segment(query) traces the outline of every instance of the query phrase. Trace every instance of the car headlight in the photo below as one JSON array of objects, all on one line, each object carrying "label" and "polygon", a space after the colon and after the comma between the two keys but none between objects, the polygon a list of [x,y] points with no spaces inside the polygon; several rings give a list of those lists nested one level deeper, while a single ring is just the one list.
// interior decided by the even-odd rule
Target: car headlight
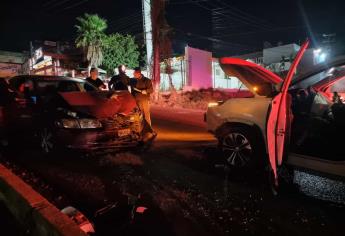
[{"label": "car headlight", "polygon": [[71,129],[86,129],[101,128],[102,126],[102,125],[98,120],[94,119],[61,119],[61,120],[57,122],[57,125],[62,128]]},{"label": "car headlight", "polygon": [[218,106],[223,104],[225,102],[223,101],[218,101],[216,102],[212,102],[208,103],[208,106],[209,108]]},{"label": "car headlight", "polygon": [[78,121],[75,119],[61,119],[61,120],[57,122],[57,125],[62,128],[72,129],[76,129],[80,128]]},{"label": "car headlight", "polygon": [[99,120],[93,119],[80,119],[78,120],[79,122],[80,128],[84,129],[95,128],[101,128],[102,126],[101,122],[97,121]]},{"label": "car headlight", "polygon": [[210,107],[214,107],[218,106],[218,103],[216,102],[212,102],[208,103],[208,105],[209,109]]}]

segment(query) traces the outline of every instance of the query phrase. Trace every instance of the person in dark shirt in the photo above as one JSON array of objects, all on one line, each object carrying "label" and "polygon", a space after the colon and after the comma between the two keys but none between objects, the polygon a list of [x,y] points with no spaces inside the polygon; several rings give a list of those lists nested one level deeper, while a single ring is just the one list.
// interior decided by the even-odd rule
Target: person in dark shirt
[{"label": "person in dark shirt", "polygon": [[134,71],[134,77],[135,78],[130,81],[131,85],[131,90],[134,97],[137,103],[139,108],[142,112],[144,116],[145,123],[143,131],[144,135],[143,140],[145,141],[143,142],[149,141],[153,141],[157,134],[153,129],[151,124],[150,111],[150,96],[153,92],[153,88],[151,80],[147,78],[141,73],[141,69],[137,67]]},{"label": "person in dark shirt", "polygon": [[144,117],[148,124],[151,125],[150,110],[150,104],[149,106],[150,98],[150,94],[153,93],[153,88],[151,80],[147,78],[141,73],[141,69],[139,68],[135,68],[134,75],[135,80],[132,80],[132,93],[140,109],[144,114]]},{"label": "person in dark shirt", "polygon": [[[91,84],[95,87],[101,90],[106,88],[105,84],[103,83],[101,79],[98,78],[99,73],[97,68],[91,68],[90,73],[90,77],[86,78],[86,81]],[[85,88],[88,92],[89,91],[93,89],[88,88],[86,84]]]},{"label": "person in dark shirt", "polygon": [[130,84],[130,79],[126,74],[126,69],[125,65],[121,65],[117,67],[119,72],[118,75],[113,76],[110,81],[108,85],[109,86],[109,90],[128,90],[129,82]]}]

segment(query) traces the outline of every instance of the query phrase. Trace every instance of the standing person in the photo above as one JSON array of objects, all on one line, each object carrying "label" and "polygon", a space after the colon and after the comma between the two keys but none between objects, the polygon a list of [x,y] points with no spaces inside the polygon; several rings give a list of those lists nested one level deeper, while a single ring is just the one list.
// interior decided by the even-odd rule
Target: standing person
[{"label": "standing person", "polygon": [[151,80],[147,78],[141,73],[141,70],[138,66],[134,71],[134,78],[131,82],[132,88],[132,93],[137,103],[139,108],[143,113],[145,121],[145,124],[143,132],[144,132],[144,142],[146,141],[153,140],[157,135],[157,134],[152,128],[150,114],[150,96],[153,92],[153,88]]},{"label": "standing person", "polygon": [[108,85],[110,91],[111,90],[128,90],[129,82],[130,84],[130,79],[126,74],[126,66],[124,65],[119,65],[118,68],[118,74],[112,77]]},{"label": "standing person", "polygon": [[151,127],[150,108],[150,104],[149,106],[150,98],[150,94],[153,93],[153,88],[151,80],[147,78],[141,73],[141,70],[138,66],[134,71],[134,76],[135,80],[133,80],[132,89],[133,96],[134,96],[137,103],[140,109],[144,114],[144,118]]},{"label": "standing person", "polygon": [[[102,82],[102,80],[98,78],[99,72],[98,74],[98,69],[96,68],[91,68],[90,73],[90,77],[86,78],[86,81],[93,85],[95,87],[101,90],[104,89],[106,89],[106,85]],[[90,90],[86,85],[85,88],[87,91]]]}]

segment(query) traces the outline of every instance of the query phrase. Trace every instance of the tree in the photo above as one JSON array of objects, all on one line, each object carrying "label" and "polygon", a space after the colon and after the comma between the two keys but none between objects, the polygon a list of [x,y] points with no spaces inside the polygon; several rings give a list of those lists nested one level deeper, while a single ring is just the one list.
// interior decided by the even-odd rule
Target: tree
[{"label": "tree", "polygon": [[116,33],[117,34],[112,34],[108,36],[104,39],[103,52],[103,57],[104,55],[102,66],[106,69],[109,74],[113,74],[115,69],[119,65],[123,64],[131,68],[137,67],[139,64],[139,58],[140,54],[138,45],[136,44],[133,36],[127,35],[123,35]]},{"label": "tree", "polygon": [[105,19],[102,18],[97,15],[91,15],[86,13],[83,17],[77,17],[77,21],[79,22],[79,25],[76,25],[78,35],[76,41],[76,46],[83,49],[86,55],[86,59],[91,67],[97,67],[102,64],[103,57],[102,48],[104,41],[105,35],[105,31],[107,27],[107,23]]}]

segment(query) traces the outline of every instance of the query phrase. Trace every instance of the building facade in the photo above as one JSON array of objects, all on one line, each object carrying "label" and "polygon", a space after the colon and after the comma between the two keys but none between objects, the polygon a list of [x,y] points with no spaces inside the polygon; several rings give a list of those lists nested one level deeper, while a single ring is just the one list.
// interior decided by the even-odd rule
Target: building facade
[{"label": "building facade", "polygon": [[27,59],[28,58],[28,54],[27,53],[23,53],[4,51],[0,51],[0,77],[11,77],[23,73],[23,65]]}]

